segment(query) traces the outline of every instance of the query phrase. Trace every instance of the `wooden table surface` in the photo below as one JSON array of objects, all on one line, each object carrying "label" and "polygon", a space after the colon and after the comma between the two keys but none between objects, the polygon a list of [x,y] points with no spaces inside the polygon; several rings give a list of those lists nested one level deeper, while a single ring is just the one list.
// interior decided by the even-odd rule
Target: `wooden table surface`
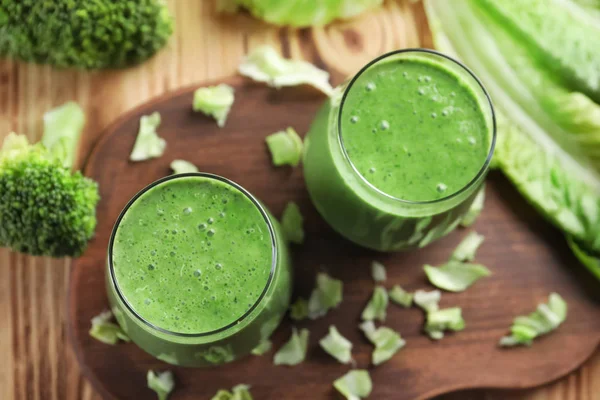
[{"label": "wooden table surface", "polygon": [[[62,70],[10,61],[0,61],[0,139],[11,131],[26,134],[34,141],[41,137],[41,119],[44,112],[69,100],[76,100],[86,111],[88,120],[81,146],[81,164],[106,126],[123,112],[153,97],[173,89],[210,79],[234,74],[239,61],[248,50],[261,44],[271,44],[287,56],[312,60],[316,64],[332,71],[334,82],[339,82],[375,56],[397,48],[431,46],[421,7],[406,1],[387,1],[384,8],[349,22],[336,23],[324,28],[300,30],[274,28],[245,16],[217,17],[212,0],[170,0],[170,7],[176,18],[176,30],[167,48],[152,60],[136,68],[119,71],[90,72]],[[79,399],[91,400],[100,398],[81,374],[66,335],[66,292],[70,260],[55,260],[25,256],[0,249],[0,353],[0,399],[72,400]],[[579,370],[559,381],[541,388],[516,392],[476,392],[453,394],[446,399],[475,400],[600,400],[600,351]]]}]

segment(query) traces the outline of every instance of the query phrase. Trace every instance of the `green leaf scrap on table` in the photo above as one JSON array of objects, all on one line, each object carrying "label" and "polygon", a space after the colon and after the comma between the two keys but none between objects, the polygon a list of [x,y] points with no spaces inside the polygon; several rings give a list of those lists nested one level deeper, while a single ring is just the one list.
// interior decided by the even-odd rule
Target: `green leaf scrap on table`
[{"label": "green leaf scrap on table", "polygon": [[444,331],[448,330],[455,331],[459,331],[464,329],[466,324],[462,316],[462,309],[454,306],[453,308],[441,309],[427,312],[427,318],[424,330],[433,340],[441,340],[444,336]]},{"label": "green leaf scrap on table", "polygon": [[547,305],[543,303],[538,305],[537,310],[527,316],[520,316],[515,319],[511,328],[511,335],[504,337],[500,340],[499,345],[503,347],[511,347],[521,345],[530,346],[535,338],[549,333],[556,329],[566,320],[568,308],[566,303],[558,293],[552,293],[549,297]]},{"label": "green leaf scrap on table", "polygon": [[429,281],[438,288],[453,292],[461,292],[465,290],[478,280],[483,277],[489,276],[491,273],[488,268],[480,264],[468,263],[463,263],[451,261],[441,266],[435,267],[428,264],[423,267]]},{"label": "green leaf scrap on table", "polygon": [[302,139],[292,127],[288,127],[285,131],[280,131],[267,136],[265,140],[271,155],[273,165],[278,166],[288,165],[294,167],[296,167],[301,161],[303,150],[303,144]]},{"label": "green leaf scrap on table", "polygon": [[329,73],[316,67],[308,62],[300,60],[289,60],[280,56],[275,49],[269,46],[260,46],[250,52],[238,67],[238,72],[242,75],[276,88],[287,86],[308,85],[312,86],[329,96],[332,93],[333,89],[329,82]]},{"label": "green leaf scrap on table", "polygon": [[343,294],[343,284],[341,280],[334,279],[325,273],[317,273],[317,283],[316,287],[312,292],[308,302],[308,317],[313,320],[326,315],[329,310],[337,307],[342,302]]},{"label": "green leaf scrap on table", "polygon": [[149,370],[147,374],[147,387],[155,391],[158,397],[158,400],[167,400],[170,394],[173,390],[175,386],[174,378],[171,371],[166,371],[157,374],[153,371]]},{"label": "green leaf scrap on table", "polygon": [[341,394],[348,400],[357,400],[367,398],[371,393],[373,384],[370,376],[368,370],[351,370],[343,376],[334,381],[333,385],[337,391]]},{"label": "green leaf scrap on table", "polygon": [[485,239],[483,235],[481,235],[474,231],[472,231],[461,241],[454,251],[451,256],[451,260],[462,262],[469,261],[473,261],[475,257],[477,251]]},{"label": "green leaf scrap on table", "polygon": [[187,161],[183,160],[175,160],[171,162],[170,167],[173,171],[173,174],[177,174],[192,173],[197,172],[199,171],[197,167],[193,164]]},{"label": "green leaf scrap on table", "polygon": [[308,347],[309,333],[308,329],[303,329],[298,333],[297,329],[293,328],[292,336],[290,338],[277,352],[274,357],[274,365],[282,365],[295,366],[303,362],[305,359]]},{"label": "green leaf scrap on table", "polygon": [[388,304],[388,294],[384,287],[380,286],[376,286],[374,290],[371,298],[364,309],[361,315],[361,318],[366,321],[370,321],[376,319],[382,322],[386,320],[386,312]]},{"label": "green leaf scrap on table", "polygon": [[290,242],[297,244],[303,244],[305,234],[303,227],[303,221],[304,219],[297,204],[293,202],[289,202],[284,209],[281,219],[281,225],[285,238]]},{"label": "green leaf scrap on table", "polygon": [[219,390],[210,400],[254,400],[250,392],[250,385],[240,384],[233,387],[231,392],[226,390]]},{"label": "green leaf scrap on table", "polygon": [[330,355],[341,363],[346,365],[352,361],[352,356],[351,352],[353,346],[351,342],[339,333],[335,326],[330,325],[328,335],[323,338],[319,341],[320,346]]},{"label": "green leaf scrap on table", "polygon": [[74,67],[84,69],[113,68],[122,68],[140,63],[151,57],[166,44],[173,30],[173,19],[165,2],[157,0],[116,1],[112,0],[74,1],[70,0],[34,1],[8,0],[3,2],[0,11],[0,21],[2,39],[0,43],[0,57],[5,58],[9,57],[31,62],[49,64],[62,68]]},{"label": "green leaf scrap on table", "polygon": [[234,102],[234,88],[226,84],[220,84],[215,86],[199,88],[194,92],[193,107],[194,111],[203,113],[214,118],[220,128],[224,127],[227,117]]},{"label": "green leaf scrap on table", "polygon": [[30,144],[26,136],[9,133],[4,139],[0,152],[0,240],[0,246],[32,255],[41,255],[54,257],[77,256],[82,254],[93,235],[96,225],[96,206],[99,200],[98,186],[96,182],[83,176],[80,172],[72,172],[71,167],[76,158],[77,145],[82,128],[81,109],[72,103],[69,103],[51,111],[45,115],[44,132],[41,143]]},{"label": "green leaf scrap on table", "polygon": [[139,130],[132,152],[129,159],[134,162],[147,160],[151,158],[158,158],[164,153],[166,146],[166,141],[160,137],[158,135],[156,131],[161,122],[161,115],[157,112],[155,112],[150,115],[141,116]]},{"label": "green leaf scrap on table", "polygon": [[371,265],[371,272],[373,280],[377,283],[385,282],[387,278],[387,276],[386,269],[384,265],[376,261],[373,261]]},{"label": "green leaf scrap on table", "polygon": [[113,345],[117,344],[119,340],[130,342],[129,336],[122,330],[120,326],[111,321],[113,317],[112,311],[104,311],[91,320],[91,328],[89,332],[90,336],[103,343]]},{"label": "green leaf scrap on table", "polygon": [[329,0],[325,2],[316,0],[217,0],[217,7],[220,12],[234,13],[241,7],[244,7],[255,17],[276,25],[287,25],[297,27],[320,26],[329,23],[335,19],[348,19],[356,16],[370,9],[376,8],[382,4],[384,0]]},{"label": "green leaf scrap on table", "polygon": [[300,296],[290,307],[290,316],[293,320],[297,321],[302,320],[309,317],[308,301]]},{"label": "green leaf scrap on table", "polygon": [[439,303],[441,299],[441,293],[439,290],[427,291],[421,290],[417,290],[414,294],[413,300],[416,305],[423,309],[426,313],[439,310]]},{"label": "green leaf scrap on table", "polygon": [[71,168],[74,164],[77,152],[79,141],[85,122],[85,115],[81,107],[76,102],[67,102],[61,106],[45,113],[43,118],[44,132],[41,142],[49,152],[56,154],[58,158],[62,160],[64,168]]},{"label": "green leaf scrap on table", "polygon": [[425,0],[425,6],[436,48],[463,61],[482,80],[494,102],[498,126],[494,161],[526,199],[544,216],[575,241],[583,254],[600,253],[600,53],[595,38],[600,37],[600,25],[595,14],[578,2],[567,0],[496,1],[492,0]]},{"label": "green leaf scrap on table", "polygon": [[388,295],[391,300],[395,303],[405,308],[410,308],[413,302],[414,295],[406,291],[399,285],[394,285],[390,291],[389,289]]}]

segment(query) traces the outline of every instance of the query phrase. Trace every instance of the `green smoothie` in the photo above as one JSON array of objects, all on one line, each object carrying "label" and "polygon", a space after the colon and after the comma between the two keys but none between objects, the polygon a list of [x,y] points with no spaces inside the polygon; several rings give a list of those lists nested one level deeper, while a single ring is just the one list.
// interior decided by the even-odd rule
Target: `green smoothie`
[{"label": "green smoothie", "polygon": [[477,174],[488,155],[489,135],[483,111],[473,90],[463,82],[461,78],[443,65],[432,60],[415,57],[379,63],[359,76],[346,96],[341,116],[341,128],[343,144],[350,159],[361,175],[381,191],[397,198],[412,201],[431,201],[453,194],[467,185]]},{"label": "green smoothie", "polygon": [[[116,226],[109,255],[112,261],[111,278],[115,287],[108,290],[122,316],[125,311],[141,333],[138,344],[154,355],[176,364],[187,365],[199,365],[229,361],[251,350],[274,329],[285,311],[289,297],[289,264],[284,244],[272,219],[256,201],[231,182],[211,176],[187,175],[165,180],[146,189],[127,207]],[[148,346],[146,333],[155,330]],[[137,344],[136,335],[128,332]],[[212,335],[215,343],[206,340]],[[202,338],[194,343],[193,336]],[[124,322],[127,329],[132,323]],[[189,345],[198,346],[190,351]],[[178,341],[179,335],[187,339]],[[181,346],[172,345],[179,341]]]},{"label": "green smoothie", "polygon": [[378,250],[389,251],[423,247],[454,229],[470,205],[484,179],[492,152],[495,132],[492,106],[484,89],[474,76],[460,64],[438,53],[424,50],[411,50],[392,53],[377,59],[366,67],[349,83],[338,88],[319,113],[308,134],[304,160],[306,184],[315,206],[334,229],[356,243]]}]

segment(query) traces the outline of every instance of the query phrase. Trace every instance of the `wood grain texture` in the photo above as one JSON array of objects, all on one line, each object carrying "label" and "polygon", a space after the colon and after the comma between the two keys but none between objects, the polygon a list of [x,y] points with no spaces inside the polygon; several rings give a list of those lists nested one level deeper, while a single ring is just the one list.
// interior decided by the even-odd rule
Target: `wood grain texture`
[{"label": "wood grain texture", "polygon": [[[85,158],[103,130],[123,112],[169,90],[205,80],[233,74],[241,57],[251,48],[264,43],[271,44],[289,56],[308,59],[323,67],[331,68],[337,83],[373,56],[390,49],[431,44],[420,8],[403,1],[387,1],[384,8],[353,21],[336,23],[325,28],[302,30],[273,28],[245,16],[217,17],[209,0],[170,0],[170,6],[177,20],[177,29],[167,48],[151,61],[138,67],[121,71],[87,72],[63,70],[2,60],[0,64],[0,138],[14,130],[35,139],[40,137],[41,117],[45,111],[68,100],[78,101],[86,110],[88,122],[81,148],[81,161]],[[70,347],[66,342],[65,322],[66,318],[65,305],[70,261],[28,257],[0,250],[0,353],[4,356],[0,368],[0,399],[95,400],[100,398],[82,377]],[[582,369],[555,383],[535,390],[512,392],[488,392],[462,393],[448,397],[457,400],[598,400],[600,391],[600,353],[597,353]]]}]

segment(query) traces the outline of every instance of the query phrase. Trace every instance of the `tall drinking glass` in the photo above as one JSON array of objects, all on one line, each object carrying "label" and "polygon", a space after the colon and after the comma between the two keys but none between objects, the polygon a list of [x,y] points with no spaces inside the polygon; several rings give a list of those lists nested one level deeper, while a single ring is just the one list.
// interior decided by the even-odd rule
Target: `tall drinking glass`
[{"label": "tall drinking glass", "polygon": [[291,293],[291,266],[286,245],[277,222],[258,200],[239,185],[219,176],[201,173],[194,173],[166,177],[146,187],[128,203],[115,224],[108,249],[106,280],[109,300],[117,321],[135,343],[148,353],[168,363],[185,366],[207,366],[229,362],[247,354],[263,340],[267,339],[279,324],[288,307]]},{"label": "tall drinking glass", "polygon": [[494,111],[486,90],[474,74],[461,63],[436,51],[421,49],[408,49],[385,54],[369,63],[349,82],[337,88],[318,113],[305,140],[304,169],[306,184],[313,203],[325,220],[339,233],[359,245],[382,251],[394,251],[422,247],[449,233],[458,225],[481,188],[493,153],[496,135]]}]

